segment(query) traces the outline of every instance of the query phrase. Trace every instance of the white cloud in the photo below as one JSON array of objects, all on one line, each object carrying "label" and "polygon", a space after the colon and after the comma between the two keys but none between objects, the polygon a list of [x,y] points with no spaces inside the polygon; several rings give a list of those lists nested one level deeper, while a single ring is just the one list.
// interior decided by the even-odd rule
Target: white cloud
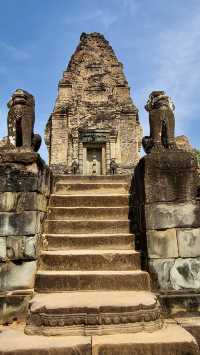
[{"label": "white cloud", "polygon": [[117,15],[106,10],[98,9],[90,13],[79,16],[67,18],[65,21],[66,24],[81,23],[81,24],[92,21],[96,21],[96,22],[101,24],[105,29],[106,30],[114,23],[117,21],[118,17]]},{"label": "white cloud", "polygon": [[136,0],[122,0],[122,3],[121,4],[124,9],[129,15],[133,16],[137,13],[139,5],[138,1]]},{"label": "white cloud", "polygon": [[28,54],[25,50],[24,50],[17,47],[13,45],[5,43],[6,42],[0,42],[0,46],[1,50],[2,50],[13,59],[17,61],[25,61],[30,58],[29,52]]},{"label": "white cloud", "polygon": [[170,95],[175,102],[176,108],[175,114],[176,116],[176,125],[178,134],[187,130],[189,123],[200,111],[199,102],[197,102],[197,95],[199,91],[200,75],[200,8],[196,9],[195,13],[187,14],[187,18],[184,18],[182,23],[172,29],[168,29],[162,32],[152,39],[152,44],[157,47],[155,55],[158,59],[155,59],[156,69],[154,74],[155,78],[146,88],[143,88],[142,100],[146,100],[152,90],[163,89]]}]

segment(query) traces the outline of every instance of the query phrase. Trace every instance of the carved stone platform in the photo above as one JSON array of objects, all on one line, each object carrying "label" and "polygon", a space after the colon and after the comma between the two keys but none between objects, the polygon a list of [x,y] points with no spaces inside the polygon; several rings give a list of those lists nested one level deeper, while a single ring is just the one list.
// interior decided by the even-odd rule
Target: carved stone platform
[{"label": "carved stone platform", "polygon": [[151,292],[137,291],[89,291],[85,292],[72,292],[43,294],[39,294],[35,296],[30,306],[31,314],[26,331],[27,334],[58,335],[73,335],[104,334],[136,332],[145,330],[149,331],[161,328],[163,323],[160,314],[160,306],[156,298]]}]

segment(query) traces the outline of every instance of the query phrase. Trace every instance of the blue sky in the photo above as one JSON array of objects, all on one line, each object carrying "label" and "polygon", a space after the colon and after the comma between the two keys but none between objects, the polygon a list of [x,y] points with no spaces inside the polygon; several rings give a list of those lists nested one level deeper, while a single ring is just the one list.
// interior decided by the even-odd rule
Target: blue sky
[{"label": "blue sky", "polygon": [[[57,83],[79,41],[80,33],[85,32],[101,32],[108,39],[119,59],[124,65],[125,73],[132,91],[132,96],[140,114],[140,120],[144,130],[144,134],[148,134],[148,116],[144,109],[144,105],[150,92],[155,89],[164,89],[172,98],[176,106],[176,135],[186,134],[194,147],[200,148],[200,98],[200,0],[194,0],[135,0],[14,0],[1,0],[0,23],[0,137],[6,135],[7,103],[12,92],[17,88],[22,88],[32,93],[36,100],[36,121],[35,130],[43,136],[45,125],[52,110],[57,93]],[[44,158],[48,157],[44,143],[40,152]]]}]

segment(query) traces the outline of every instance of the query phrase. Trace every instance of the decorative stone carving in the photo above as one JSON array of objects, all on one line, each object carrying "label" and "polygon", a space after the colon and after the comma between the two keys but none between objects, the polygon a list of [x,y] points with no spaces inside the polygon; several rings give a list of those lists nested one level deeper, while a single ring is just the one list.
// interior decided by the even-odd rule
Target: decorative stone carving
[{"label": "decorative stone carving", "polygon": [[160,150],[164,148],[173,149],[175,148],[175,140],[174,136],[175,120],[173,110],[174,112],[175,107],[169,96],[168,97],[164,91],[153,91],[150,95],[145,108],[149,113],[150,133],[149,137],[145,136],[142,141],[143,147],[146,153],[150,153],[151,150]]},{"label": "decorative stone carving", "polygon": [[3,149],[14,148],[22,148],[30,150],[38,151],[40,147],[41,143],[41,138],[39,134],[34,134],[35,110],[35,104],[34,97],[28,92],[21,89],[17,89],[12,96],[8,104],[9,111],[8,114],[8,136],[7,141]]},{"label": "decorative stone carving", "polygon": [[75,175],[79,173],[79,164],[77,160],[73,160],[71,167],[72,174]]},{"label": "decorative stone carving", "polygon": [[110,167],[110,171],[111,175],[113,175],[117,174],[117,170],[118,166],[114,158],[112,160],[111,158]]},{"label": "decorative stone carving", "polygon": [[150,331],[160,329],[162,328],[163,324],[161,316],[161,311],[159,303],[156,300],[154,307],[150,306],[144,307],[142,304],[130,311],[119,313],[109,313],[105,312],[91,313],[78,313],[62,314],[34,313],[29,315],[26,328],[26,334],[32,334],[38,331],[41,335],[44,331],[46,335],[51,334],[50,328],[54,328],[57,327],[57,334],[59,334],[59,327],[60,329],[60,333],[69,335],[72,334],[85,334],[93,329],[93,334],[111,334],[116,332],[116,326],[119,332],[123,332],[125,326],[126,331],[133,332],[144,331],[142,330]]}]

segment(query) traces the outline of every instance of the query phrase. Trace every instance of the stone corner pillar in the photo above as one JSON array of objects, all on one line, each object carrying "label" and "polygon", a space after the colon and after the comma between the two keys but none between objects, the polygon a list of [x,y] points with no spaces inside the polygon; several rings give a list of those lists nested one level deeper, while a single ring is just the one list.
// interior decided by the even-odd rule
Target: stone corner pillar
[{"label": "stone corner pillar", "polygon": [[41,231],[41,225],[45,215],[50,188],[50,173],[48,168],[40,157],[38,153],[32,152],[9,150],[11,151],[0,151],[0,324],[12,322],[15,319],[21,320],[25,318],[28,302],[32,295],[34,286],[34,280],[36,271],[37,247]]},{"label": "stone corner pillar", "polygon": [[198,164],[195,155],[191,152],[179,150],[165,150],[158,152],[153,152],[143,157],[138,164],[135,173],[135,177],[138,209],[139,213],[139,225],[141,241],[146,264],[147,265],[152,277],[153,288],[160,296],[161,301],[169,315],[174,315],[178,316],[183,314],[190,313],[195,310],[199,316],[200,296],[200,203],[198,199]]}]

